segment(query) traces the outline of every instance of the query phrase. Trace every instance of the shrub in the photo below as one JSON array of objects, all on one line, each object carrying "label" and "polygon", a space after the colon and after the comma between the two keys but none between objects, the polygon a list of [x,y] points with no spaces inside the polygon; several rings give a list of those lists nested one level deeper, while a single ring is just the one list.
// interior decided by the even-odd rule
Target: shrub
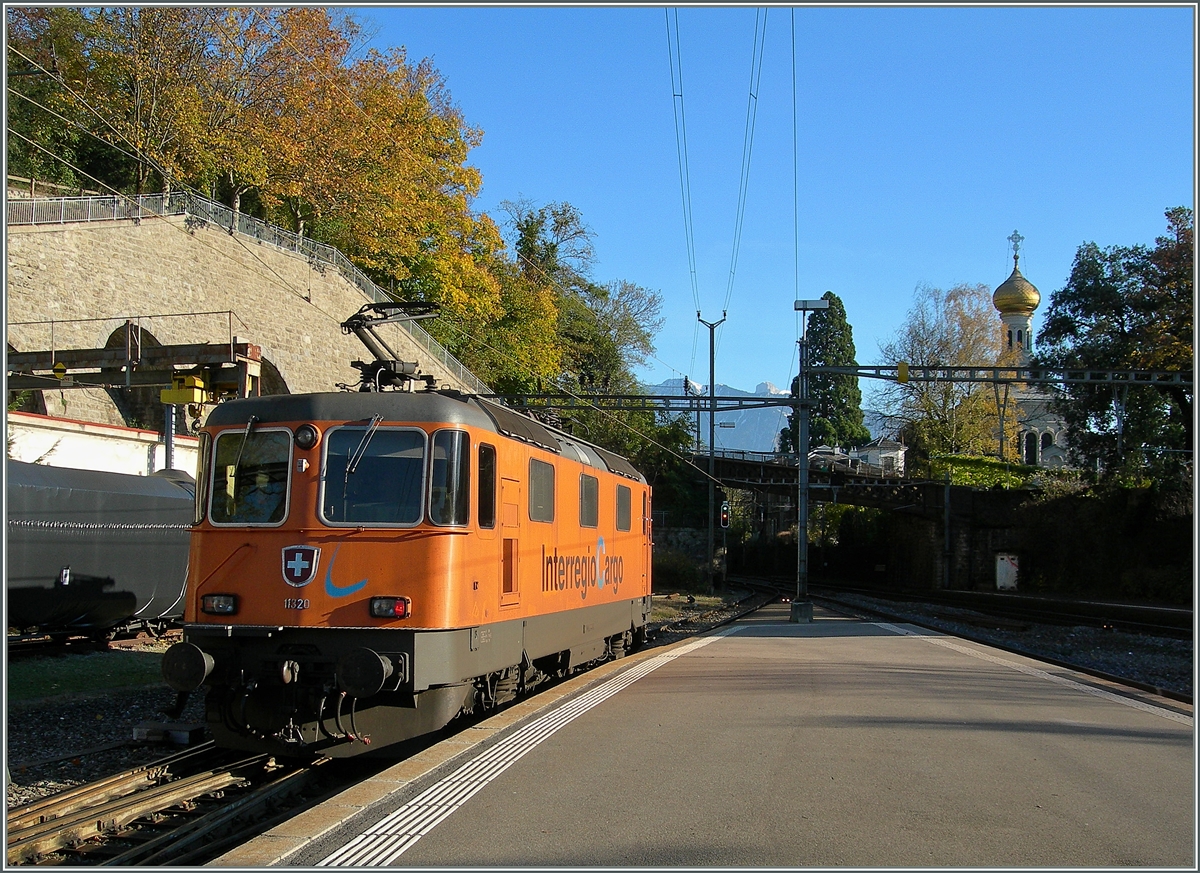
[{"label": "shrub", "polygon": [[680,591],[698,592],[706,590],[706,581],[702,572],[702,567],[694,560],[681,552],[656,546],[653,551],[652,563],[653,581],[653,589],[657,592]]}]

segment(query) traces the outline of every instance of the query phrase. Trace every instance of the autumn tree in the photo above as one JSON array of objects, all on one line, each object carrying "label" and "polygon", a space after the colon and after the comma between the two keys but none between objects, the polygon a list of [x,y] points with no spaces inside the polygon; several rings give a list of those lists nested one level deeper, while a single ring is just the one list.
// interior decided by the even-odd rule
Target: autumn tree
[{"label": "autumn tree", "polygon": [[[810,446],[854,447],[864,445],[871,440],[870,432],[863,423],[862,398],[856,375],[813,374],[809,377],[810,419]],[[843,301],[835,294],[828,290],[822,297],[830,302],[827,309],[815,310],[808,315],[807,332],[808,362],[813,367],[857,367],[852,327],[847,320]],[[788,416],[789,426],[780,432],[781,451],[794,451],[798,443],[798,423],[794,412]],[[792,396],[798,393],[798,376],[792,382]]]},{"label": "autumn tree", "polygon": [[[1189,372],[1193,369],[1194,221],[1191,209],[1178,207],[1166,211],[1167,233],[1157,239],[1153,250],[1141,245],[1101,248],[1092,242],[1079,246],[1066,286],[1053,293],[1039,340],[1038,366],[1117,369],[1165,369]],[[1089,470],[1098,467],[1110,478],[1149,476],[1162,482],[1179,478],[1180,470],[1190,467],[1193,436],[1193,390],[1191,384],[1146,386],[1073,384],[1064,387],[1054,407],[1068,421],[1067,442],[1076,461]]]},{"label": "autumn tree", "polygon": [[[924,285],[917,287],[913,304],[896,335],[881,345],[882,360],[922,367],[996,366],[1001,357],[1000,331],[988,288],[984,285],[959,284],[948,291]],[[911,381],[905,384],[887,382],[880,393],[881,405],[891,424],[916,449],[931,454],[993,454],[998,450],[999,405],[991,386],[969,383]],[[1016,422],[1015,401],[1002,395],[999,402],[1006,405],[1006,422]]]},{"label": "autumn tree", "polygon": [[88,22],[79,50],[87,64],[72,67],[77,77],[72,81],[63,80],[81,116],[84,109],[94,116],[91,127],[102,134],[106,126],[138,157],[134,193],[140,194],[152,189],[170,191],[195,172],[201,163],[204,103],[201,92],[206,73],[209,27],[216,10],[205,7],[102,7],[84,12]]},{"label": "autumn tree", "polygon": [[121,136],[117,127],[88,107],[89,84],[97,78],[97,63],[105,58],[104,52],[92,52],[99,28],[94,16],[82,9],[59,7],[13,7],[7,9],[8,167],[10,173],[86,189],[133,190],[148,171],[148,165]]}]

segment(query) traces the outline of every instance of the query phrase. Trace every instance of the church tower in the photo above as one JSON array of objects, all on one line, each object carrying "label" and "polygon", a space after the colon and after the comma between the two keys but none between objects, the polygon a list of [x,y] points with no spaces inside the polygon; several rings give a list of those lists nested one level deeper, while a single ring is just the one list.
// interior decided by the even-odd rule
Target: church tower
[{"label": "church tower", "polygon": [[1032,316],[1040,302],[1040,291],[1022,275],[1019,269],[1019,247],[1024,238],[1015,230],[1008,239],[1013,245],[1014,268],[1011,274],[993,293],[993,304],[1000,314],[1004,330],[1003,345],[1005,352],[1015,352],[1015,363],[1019,366],[1027,366],[1033,349]]},{"label": "church tower", "polygon": [[[1031,385],[1017,387],[1015,399],[1018,412],[1018,460],[1026,465],[1061,468],[1068,465],[1065,420],[1051,409],[1051,396],[1044,390]],[[1019,248],[1024,238],[1015,230],[1008,240],[1012,243],[1014,264],[1012,273],[993,293],[993,304],[1000,315],[1004,356],[1009,366],[1028,367],[1033,351],[1032,316],[1040,302],[1040,292],[1019,271]]]}]

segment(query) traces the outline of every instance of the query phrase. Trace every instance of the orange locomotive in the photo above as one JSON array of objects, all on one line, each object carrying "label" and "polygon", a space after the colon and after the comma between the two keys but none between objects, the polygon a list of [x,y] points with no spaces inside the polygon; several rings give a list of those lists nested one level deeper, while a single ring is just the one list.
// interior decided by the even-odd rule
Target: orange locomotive
[{"label": "orange locomotive", "polygon": [[643,640],[650,607],[650,487],[625,459],[486,400],[450,391],[368,391],[250,398],[216,406],[201,434],[196,523],[191,543],[184,639],[164,655],[163,676],[180,693],[206,686],[207,719],[220,745],[283,754],[357,755],[436,730],[458,715],[496,706],[537,684],[593,662],[618,657]]}]

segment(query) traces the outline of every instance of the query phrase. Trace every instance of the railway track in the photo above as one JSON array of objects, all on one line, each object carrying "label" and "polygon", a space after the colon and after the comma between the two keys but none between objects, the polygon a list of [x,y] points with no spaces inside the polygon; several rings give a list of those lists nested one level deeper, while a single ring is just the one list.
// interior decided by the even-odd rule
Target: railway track
[{"label": "railway track", "polygon": [[1179,638],[1191,638],[1193,625],[1192,609],[1187,609],[1112,602],[972,591],[940,591],[894,594],[868,589],[840,586],[810,585],[810,593],[835,600],[841,593],[862,595],[882,600],[916,602],[970,610],[989,618],[1065,626],[1084,626],[1123,630],[1127,632]]},{"label": "railway track", "polygon": [[[970,610],[991,619],[1069,626],[1086,626],[1178,638],[1191,638],[1193,631],[1193,613],[1191,609],[1114,602],[974,591],[940,590],[892,592],[873,588],[809,583],[809,595],[835,601],[841,594],[860,595],[882,601],[916,603]],[[737,583],[763,590],[771,590],[785,598],[795,593],[795,580],[738,576]]]},{"label": "railway track", "polygon": [[325,761],[279,764],[267,755],[247,756],[215,749],[209,742],[195,748],[17,808],[8,812],[6,858],[8,865],[141,866],[196,863],[210,857],[224,845],[240,842],[251,824],[261,828],[277,808],[316,783],[314,776]]},{"label": "railway track", "polygon": [[[371,775],[371,770],[394,762],[338,761],[321,760],[307,764],[279,763],[265,755],[252,756],[219,750],[208,743],[8,811],[7,861],[10,866],[146,866],[199,864],[289,817],[334,790]],[[648,644],[651,648],[732,620],[762,605],[772,595],[756,594],[714,609],[686,609],[681,615],[656,627]],[[469,717],[458,725],[467,726],[476,719]]]}]

